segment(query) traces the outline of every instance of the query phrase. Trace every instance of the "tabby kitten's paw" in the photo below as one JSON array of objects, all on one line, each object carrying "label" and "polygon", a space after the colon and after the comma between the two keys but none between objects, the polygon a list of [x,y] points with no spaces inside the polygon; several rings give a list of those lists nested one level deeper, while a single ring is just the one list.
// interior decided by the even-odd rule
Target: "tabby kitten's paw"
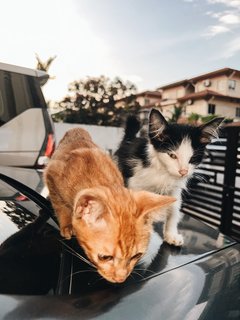
[{"label": "tabby kitten's paw", "polygon": [[176,246],[182,246],[184,242],[183,237],[181,234],[177,233],[166,233],[164,236],[164,242],[165,240],[168,244]]},{"label": "tabby kitten's paw", "polygon": [[72,225],[66,225],[68,226],[61,227],[60,232],[61,236],[69,240],[72,237],[73,233]]}]

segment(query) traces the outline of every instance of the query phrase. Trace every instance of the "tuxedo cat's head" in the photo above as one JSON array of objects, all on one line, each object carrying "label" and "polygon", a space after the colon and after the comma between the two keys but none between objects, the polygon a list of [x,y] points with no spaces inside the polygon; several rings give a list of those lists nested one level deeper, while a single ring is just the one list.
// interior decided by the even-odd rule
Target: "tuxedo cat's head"
[{"label": "tuxedo cat's head", "polygon": [[177,178],[184,178],[191,175],[196,167],[202,160],[204,153],[205,146],[211,141],[211,139],[217,136],[217,131],[224,118],[216,118],[205,124],[204,125],[196,126],[168,123],[161,113],[156,109],[152,109],[149,116],[149,137],[152,147],[152,156],[158,158],[165,167],[169,174]]},{"label": "tuxedo cat's head", "polygon": [[75,200],[72,223],[74,232],[80,244],[91,261],[96,267],[99,274],[109,281],[119,283],[124,282],[133,269],[135,265],[144,254],[147,248],[153,221],[159,213],[159,209],[174,202],[175,198],[167,196],[162,196],[144,191],[134,192],[123,187],[118,189],[114,194],[108,187],[98,187],[83,190],[78,193]]}]

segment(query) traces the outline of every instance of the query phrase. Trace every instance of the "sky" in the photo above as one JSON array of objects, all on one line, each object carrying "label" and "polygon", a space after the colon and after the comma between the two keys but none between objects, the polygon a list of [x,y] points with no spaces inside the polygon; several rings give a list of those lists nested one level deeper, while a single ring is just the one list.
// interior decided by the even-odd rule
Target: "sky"
[{"label": "sky", "polygon": [[68,84],[76,80],[104,75],[112,79],[117,76],[123,79],[132,81],[137,87],[139,92],[146,90],[154,90],[162,85],[191,77],[225,67],[240,69],[240,0],[64,0],[0,0],[0,37],[1,41],[0,62],[36,68],[36,52],[44,62],[51,56],[57,56],[49,71],[50,75],[56,77],[43,87],[45,97],[49,101],[59,101],[68,94]]}]

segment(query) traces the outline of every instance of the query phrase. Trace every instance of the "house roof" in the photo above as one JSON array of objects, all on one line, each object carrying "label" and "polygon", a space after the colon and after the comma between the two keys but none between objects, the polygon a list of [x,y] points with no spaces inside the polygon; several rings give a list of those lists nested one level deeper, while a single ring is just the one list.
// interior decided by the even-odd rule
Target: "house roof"
[{"label": "house roof", "polygon": [[233,73],[239,76],[240,76],[240,70],[229,68],[226,67],[226,68],[219,69],[214,71],[203,74],[187,79],[182,80],[175,82],[167,84],[158,88],[158,90],[161,89],[166,89],[182,85],[183,86],[184,86],[190,83],[193,83],[200,80],[205,79],[214,78],[212,77],[223,75],[229,76]]},{"label": "house roof", "polygon": [[[138,97],[155,98],[157,98],[161,99],[162,95],[162,93],[158,91],[153,91],[147,90],[149,91],[145,91],[135,94],[133,94],[133,96]],[[125,101],[127,97],[123,97],[123,98],[116,100],[118,102]]]},{"label": "house roof", "polygon": [[177,99],[179,102],[183,102],[189,100],[190,100],[209,99],[213,97],[216,97],[223,100],[232,100],[240,102],[240,98],[224,95],[219,93],[212,90],[210,90],[206,89],[206,90],[194,93],[189,94]]},{"label": "house roof", "polygon": [[135,95],[138,97],[150,97],[161,98],[162,94],[161,92],[157,91],[145,91],[141,92]]}]

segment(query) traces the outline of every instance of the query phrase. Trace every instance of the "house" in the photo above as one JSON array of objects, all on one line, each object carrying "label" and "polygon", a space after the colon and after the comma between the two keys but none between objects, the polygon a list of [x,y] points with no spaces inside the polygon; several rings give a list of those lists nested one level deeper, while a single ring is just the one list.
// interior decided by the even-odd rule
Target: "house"
[{"label": "house", "polygon": [[139,114],[140,119],[144,120],[148,118],[148,116],[150,109],[154,107],[156,108],[160,108],[162,99],[162,96],[161,91],[143,91],[143,92],[136,94],[136,100],[139,104],[141,107]]},{"label": "house", "polygon": [[[135,100],[139,103],[140,107],[139,114],[140,119],[144,121],[142,123],[147,122],[149,112],[151,108],[156,107],[154,108],[159,108],[161,107],[162,95],[160,90],[156,91],[152,91],[148,90],[150,91],[145,91],[138,93],[133,96]],[[116,106],[119,107],[124,106],[127,102],[129,98],[130,97],[126,97],[120,99],[116,101]]]},{"label": "house", "polygon": [[240,119],[240,71],[229,68],[224,68],[194,77],[165,85],[157,89],[162,95],[161,106],[161,110],[164,116],[170,118],[174,110],[174,106],[179,107],[179,106],[183,107],[183,117],[188,118],[192,113],[196,113],[205,116],[213,114],[220,115],[229,118]]}]

